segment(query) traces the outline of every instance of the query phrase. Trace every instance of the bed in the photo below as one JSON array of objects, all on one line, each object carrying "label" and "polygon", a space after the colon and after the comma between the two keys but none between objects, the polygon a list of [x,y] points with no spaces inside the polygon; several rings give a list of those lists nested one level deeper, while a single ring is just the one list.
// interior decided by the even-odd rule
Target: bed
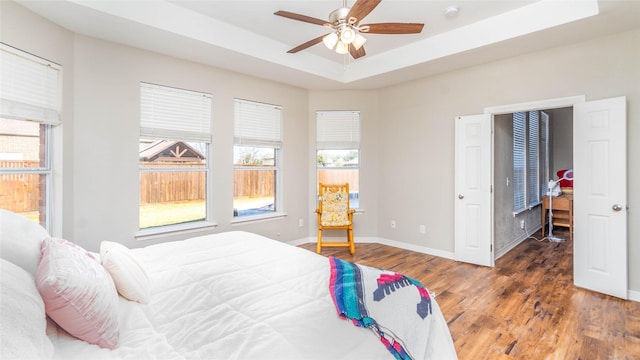
[{"label": "bed", "polygon": [[[0,358],[103,359],[391,359],[395,358],[370,329],[357,326],[340,314],[332,288],[335,261],[303,249],[247,232],[236,231],[203,236],[136,249],[128,249],[116,243],[103,242],[100,254],[89,252],[62,239],[51,239],[42,227],[15,214],[0,209],[0,264],[2,273],[0,335]],[[431,298],[428,315],[420,324],[424,332],[401,328],[398,333],[408,330],[413,334],[427,334],[411,340],[411,357],[417,359],[456,359],[456,354],[446,322],[432,294],[422,294]],[[80,285],[75,286],[88,292],[79,297],[87,302],[67,311],[80,311],[84,305],[90,309],[83,314],[67,313],[60,317],[50,298],[50,291],[42,288],[57,283],[44,275],[54,268],[67,266],[71,258],[80,261],[91,270],[71,271],[63,276],[80,277]],[[69,334],[78,331],[72,327],[85,322],[83,316],[98,318],[98,331],[83,341]],[[95,304],[107,304],[106,316],[98,315]],[[56,250],[63,261],[53,266]],[[85,278],[94,275],[102,277],[84,282]],[[86,337],[86,329],[80,329],[80,337]],[[411,286],[391,289],[398,292]]]}]

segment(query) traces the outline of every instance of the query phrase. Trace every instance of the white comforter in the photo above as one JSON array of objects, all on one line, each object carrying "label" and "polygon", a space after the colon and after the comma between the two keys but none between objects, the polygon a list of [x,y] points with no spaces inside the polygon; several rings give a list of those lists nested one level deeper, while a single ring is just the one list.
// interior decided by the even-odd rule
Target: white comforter
[{"label": "white comforter", "polygon": [[[247,232],[229,232],[162,244],[132,250],[145,267],[151,282],[151,301],[145,305],[120,299],[120,346],[115,350],[106,350],[71,337],[54,326],[50,326],[49,335],[55,347],[55,357],[61,359],[329,359],[389,359],[393,358],[370,330],[356,327],[338,317],[328,289],[330,270],[328,259],[308,251]],[[425,340],[426,358],[441,359],[455,359],[456,355],[448,328],[437,303],[433,301],[430,338]]]}]

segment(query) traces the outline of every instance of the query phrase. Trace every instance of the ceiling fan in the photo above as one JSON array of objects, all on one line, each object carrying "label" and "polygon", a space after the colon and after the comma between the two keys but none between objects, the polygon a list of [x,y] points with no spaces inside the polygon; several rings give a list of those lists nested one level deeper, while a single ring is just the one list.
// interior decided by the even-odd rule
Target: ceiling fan
[{"label": "ceiling fan", "polygon": [[328,21],[286,11],[278,11],[273,14],[294,20],[325,26],[333,30],[329,33],[308,41],[288,51],[288,53],[296,53],[321,42],[328,48],[335,51],[339,54],[350,54],[355,59],[367,55],[363,46],[366,40],[362,33],[379,34],[416,34],[422,31],[424,24],[420,23],[387,23],[361,24],[362,21],[382,0],[357,0],[351,8],[347,7],[346,0],[343,0],[343,6],[331,12]]}]

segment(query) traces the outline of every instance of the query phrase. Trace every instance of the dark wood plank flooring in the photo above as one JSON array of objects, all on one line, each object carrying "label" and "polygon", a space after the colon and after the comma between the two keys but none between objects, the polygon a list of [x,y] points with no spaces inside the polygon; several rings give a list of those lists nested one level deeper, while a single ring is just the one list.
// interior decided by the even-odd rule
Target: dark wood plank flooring
[{"label": "dark wood plank flooring", "polygon": [[[351,256],[345,248],[323,249],[323,256],[333,256],[367,265],[396,271],[420,280],[436,297],[447,321],[460,359],[640,359],[640,302],[628,301],[578,288],[573,283],[573,246],[567,232],[554,228],[554,234],[564,237],[566,241],[558,243],[543,242],[530,238],[496,261],[495,268],[478,266],[378,244],[356,244],[356,254]],[[315,252],[315,243],[299,246]],[[540,239],[540,232],[533,235]]]}]

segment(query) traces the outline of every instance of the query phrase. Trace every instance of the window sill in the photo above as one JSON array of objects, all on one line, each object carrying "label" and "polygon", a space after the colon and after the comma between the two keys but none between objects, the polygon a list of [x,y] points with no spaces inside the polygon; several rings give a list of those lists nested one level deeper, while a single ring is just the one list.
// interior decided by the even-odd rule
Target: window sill
[{"label": "window sill", "polygon": [[285,217],[288,215],[285,213],[277,212],[272,214],[264,215],[259,215],[235,217],[231,222],[232,225],[237,225],[246,223],[266,221],[276,219],[280,219]]},{"label": "window sill", "polygon": [[526,212],[530,211],[539,206],[543,203],[541,202],[538,202],[531,204],[529,207],[519,210],[513,212],[513,217],[515,217],[520,214]]},{"label": "window sill", "polygon": [[140,230],[133,235],[136,240],[150,240],[170,235],[187,234],[201,231],[216,228],[217,224],[205,221],[183,224],[170,225],[145,229]]}]

